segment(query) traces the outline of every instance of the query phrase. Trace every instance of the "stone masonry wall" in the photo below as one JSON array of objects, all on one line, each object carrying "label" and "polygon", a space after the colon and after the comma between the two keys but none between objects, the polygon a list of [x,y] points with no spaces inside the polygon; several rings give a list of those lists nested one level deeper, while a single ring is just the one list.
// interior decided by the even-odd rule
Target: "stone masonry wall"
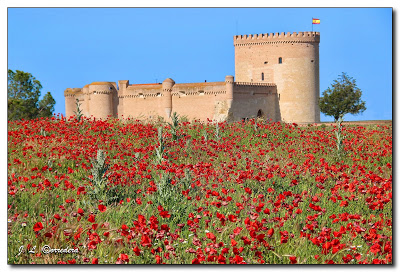
[{"label": "stone masonry wall", "polygon": [[232,111],[233,121],[240,121],[246,118],[254,118],[258,116],[275,121],[279,121],[279,107],[276,102],[276,98],[277,94],[275,84],[255,83],[245,83],[235,82],[234,88],[233,97]]},{"label": "stone masonry wall", "polygon": [[182,116],[186,116],[189,120],[198,119],[202,121],[217,119],[218,120],[224,119],[228,114],[228,110],[227,105],[224,105],[223,101],[226,93],[225,82],[211,82],[209,83],[177,84],[174,85],[172,93],[172,112],[176,112]]},{"label": "stone masonry wall", "polygon": [[152,118],[158,115],[163,117],[162,103],[161,99],[162,93],[162,88],[161,84],[136,84],[134,85],[129,85],[123,93],[118,95],[120,103],[119,102],[120,106],[118,108],[118,118],[134,118],[145,119]]}]

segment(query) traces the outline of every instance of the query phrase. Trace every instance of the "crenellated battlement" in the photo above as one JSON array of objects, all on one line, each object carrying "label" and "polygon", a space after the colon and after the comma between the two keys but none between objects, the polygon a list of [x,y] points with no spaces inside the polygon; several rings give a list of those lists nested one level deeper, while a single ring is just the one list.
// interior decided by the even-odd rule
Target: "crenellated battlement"
[{"label": "crenellated battlement", "polygon": [[134,90],[139,89],[143,89],[143,88],[147,89],[151,89],[160,88],[162,87],[162,84],[160,83],[152,83],[148,84],[132,84],[127,86],[128,91],[130,89]]},{"label": "crenellated battlement", "polygon": [[176,95],[183,96],[188,96],[199,95],[200,93],[200,92],[194,89],[190,89],[192,90],[182,91],[183,90],[179,91],[174,91],[173,89],[172,94],[174,96],[178,96]]},{"label": "crenellated battlement", "polygon": [[259,83],[253,82],[255,83],[251,82],[234,82],[234,85],[237,86],[250,86],[255,87],[253,86],[258,87],[276,87],[276,84],[274,83]]},{"label": "crenellated battlement", "polygon": [[226,92],[226,90],[213,90],[211,91],[173,91],[171,95],[174,96],[180,96],[178,97],[186,96],[190,96],[207,95],[214,95],[225,94]]},{"label": "crenellated battlement", "polygon": [[113,92],[110,90],[92,90],[94,91],[90,91],[89,94],[110,94]]},{"label": "crenellated battlement", "polygon": [[[224,90],[205,91],[197,90],[191,90],[187,91],[177,90],[172,89],[171,95],[175,97],[191,96],[208,95],[213,95],[224,94],[227,92]],[[118,95],[118,98],[144,98],[157,97],[161,97],[165,96],[161,90],[157,92],[139,91],[139,90],[129,94],[122,94]]]},{"label": "crenellated battlement", "polygon": [[153,84],[155,85],[145,84],[141,85],[137,84],[138,85],[130,85],[126,88],[127,92],[127,94],[130,94],[143,91],[148,92],[161,92],[162,90],[162,85],[160,84]]},{"label": "crenellated battlement", "polygon": [[236,94],[247,95],[251,96],[255,95],[259,95],[263,96],[268,95],[276,95],[277,91],[275,83],[263,83],[243,82],[235,82],[234,84],[233,93]]},{"label": "crenellated battlement", "polygon": [[77,95],[80,94],[81,94],[81,90],[83,89],[80,88],[67,88],[64,92],[64,96],[68,97],[72,97]]},{"label": "crenellated battlement", "polygon": [[277,43],[320,43],[320,32],[292,32],[294,33],[286,32],[281,33],[275,33],[242,35],[238,35],[234,36],[234,46],[243,46],[253,44],[262,45],[260,44]]},{"label": "crenellated battlement", "polygon": [[175,87],[183,88],[190,87],[196,88],[197,87],[203,87],[218,86],[225,85],[225,82],[221,81],[219,82],[206,82],[188,83],[177,83],[176,82]]},{"label": "crenellated battlement", "polygon": [[319,39],[321,33],[317,32],[292,32],[294,33],[286,32],[282,32],[280,33],[270,33],[262,34],[238,35],[234,36],[234,40],[243,40],[266,39],[264,40],[271,39],[277,39],[296,38],[310,38],[314,37]]},{"label": "crenellated battlement", "polygon": [[164,95],[161,92],[157,93],[152,93],[140,92],[136,92],[132,94],[120,95],[118,95],[118,98],[146,98],[157,97],[161,97]]}]

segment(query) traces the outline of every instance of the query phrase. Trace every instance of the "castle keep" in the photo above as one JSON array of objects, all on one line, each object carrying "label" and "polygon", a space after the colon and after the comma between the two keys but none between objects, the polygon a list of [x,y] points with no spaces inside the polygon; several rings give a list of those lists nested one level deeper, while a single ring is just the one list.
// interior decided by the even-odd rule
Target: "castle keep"
[{"label": "castle keep", "polygon": [[103,118],[109,117],[146,119],[161,116],[167,119],[171,116],[172,112],[176,112],[181,116],[204,121],[208,119],[222,121],[226,120],[239,121],[247,118],[262,117],[277,121],[301,123],[309,123],[320,122],[320,112],[318,104],[319,96],[319,52],[320,32],[295,32],[293,33],[283,33],[234,36],[235,58],[235,76],[226,76],[225,81],[217,82],[191,83],[176,83],[169,78],[158,84],[130,84],[128,80],[118,80],[118,85],[114,82],[94,82],[81,88],[68,88],[64,91],[67,117],[74,115],[76,108],[76,99],[79,100],[83,114],[88,117]]}]

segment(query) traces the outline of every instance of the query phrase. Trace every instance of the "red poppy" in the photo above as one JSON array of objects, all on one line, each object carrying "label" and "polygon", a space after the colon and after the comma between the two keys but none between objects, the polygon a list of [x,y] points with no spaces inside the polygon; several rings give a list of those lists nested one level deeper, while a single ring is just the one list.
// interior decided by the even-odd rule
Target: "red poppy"
[{"label": "red poppy", "polygon": [[105,212],[107,208],[105,207],[107,206],[101,204],[97,206],[99,207],[98,208],[100,212]]},{"label": "red poppy", "polygon": [[88,250],[92,250],[97,248],[97,243],[94,241],[90,241],[87,246]]},{"label": "red poppy", "polygon": [[229,215],[228,217],[229,221],[234,222],[238,221],[237,220],[237,216],[233,215]]},{"label": "red poppy", "polygon": [[210,232],[206,234],[207,238],[211,239],[214,243],[216,240],[216,236],[212,233]]},{"label": "red poppy", "polygon": [[342,258],[344,262],[344,263],[348,263],[349,262],[353,259],[352,255],[348,254],[347,255],[342,257]]},{"label": "red poppy", "polygon": [[95,215],[90,215],[88,219],[89,222],[94,223],[95,221]]},{"label": "red poppy", "polygon": [[234,234],[236,235],[240,234],[240,232],[244,229],[240,227],[236,227],[233,231]]},{"label": "red poppy", "polygon": [[141,239],[141,245],[145,247],[147,247],[145,246],[151,247],[151,241],[149,237],[150,236],[144,235],[143,235]]},{"label": "red poppy", "polygon": [[140,250],[137,245],[133,250],[136,256],[139,256],[140,254]]},{"label": "red poppy", "polygon": [[171,216],[168,211],[162,211],[158,213],[160,214],[160,216],[164,218],[170,218]]},{"label": "red poppy", "polygon": [[248,192],[249,196],[252,192],[252,190],[250,188],[246,187],[245,190],[247,194]]},{"label": "red poppy", "polygon": [[234,247],[238,244],[234,239],[231,239],[231,245]]},{"label": "red poppy", "polygon": [[43,226],[41,222],[37,222],[33,227],[33,230],[36,232],[41,231],[39,230],[43,229]]},{"label": "red poppy", "polygon": [[129,263],[129,259],[128,255],[127,255],[123,253],[122,252],[117,260],[121,260],[123,262]]},{"label": "red poppy", "polygon": [[218,259],[218,263],[222,264],[226,264],[226,260],[225,257],[221,254],[220,256],[219,254],[217,261]]}]

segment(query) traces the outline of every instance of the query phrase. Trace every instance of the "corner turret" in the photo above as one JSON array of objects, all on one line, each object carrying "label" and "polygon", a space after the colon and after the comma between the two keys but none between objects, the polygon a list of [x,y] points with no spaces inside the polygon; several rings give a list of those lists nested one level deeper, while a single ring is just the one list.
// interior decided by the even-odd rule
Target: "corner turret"
[{"label": "corner turret", "polygon": [[168,78],[162,83],[163,101],[163,105],[166,115],[167,118],[169,119],[171,115],[172,109],[172,94],[171,94],[173,86],[175,85],[175,81],[170,78]]},{"label": "corner turret", "polygon": [[90,112],[94,117],[104,119],[108,118],[109,116],[113,116],[113,92],[116,92],[115,83],[111,82],[94,82],[89,85],[89,94],[90,98],[89,103]]},{"label": "corner turret", "polygon": [[68,88],[64,91],[65,101],[66,117],[68,118],[74,115],[75,115],[76,105],[76,100],[81,91],[81,89],[79,88]]}]

